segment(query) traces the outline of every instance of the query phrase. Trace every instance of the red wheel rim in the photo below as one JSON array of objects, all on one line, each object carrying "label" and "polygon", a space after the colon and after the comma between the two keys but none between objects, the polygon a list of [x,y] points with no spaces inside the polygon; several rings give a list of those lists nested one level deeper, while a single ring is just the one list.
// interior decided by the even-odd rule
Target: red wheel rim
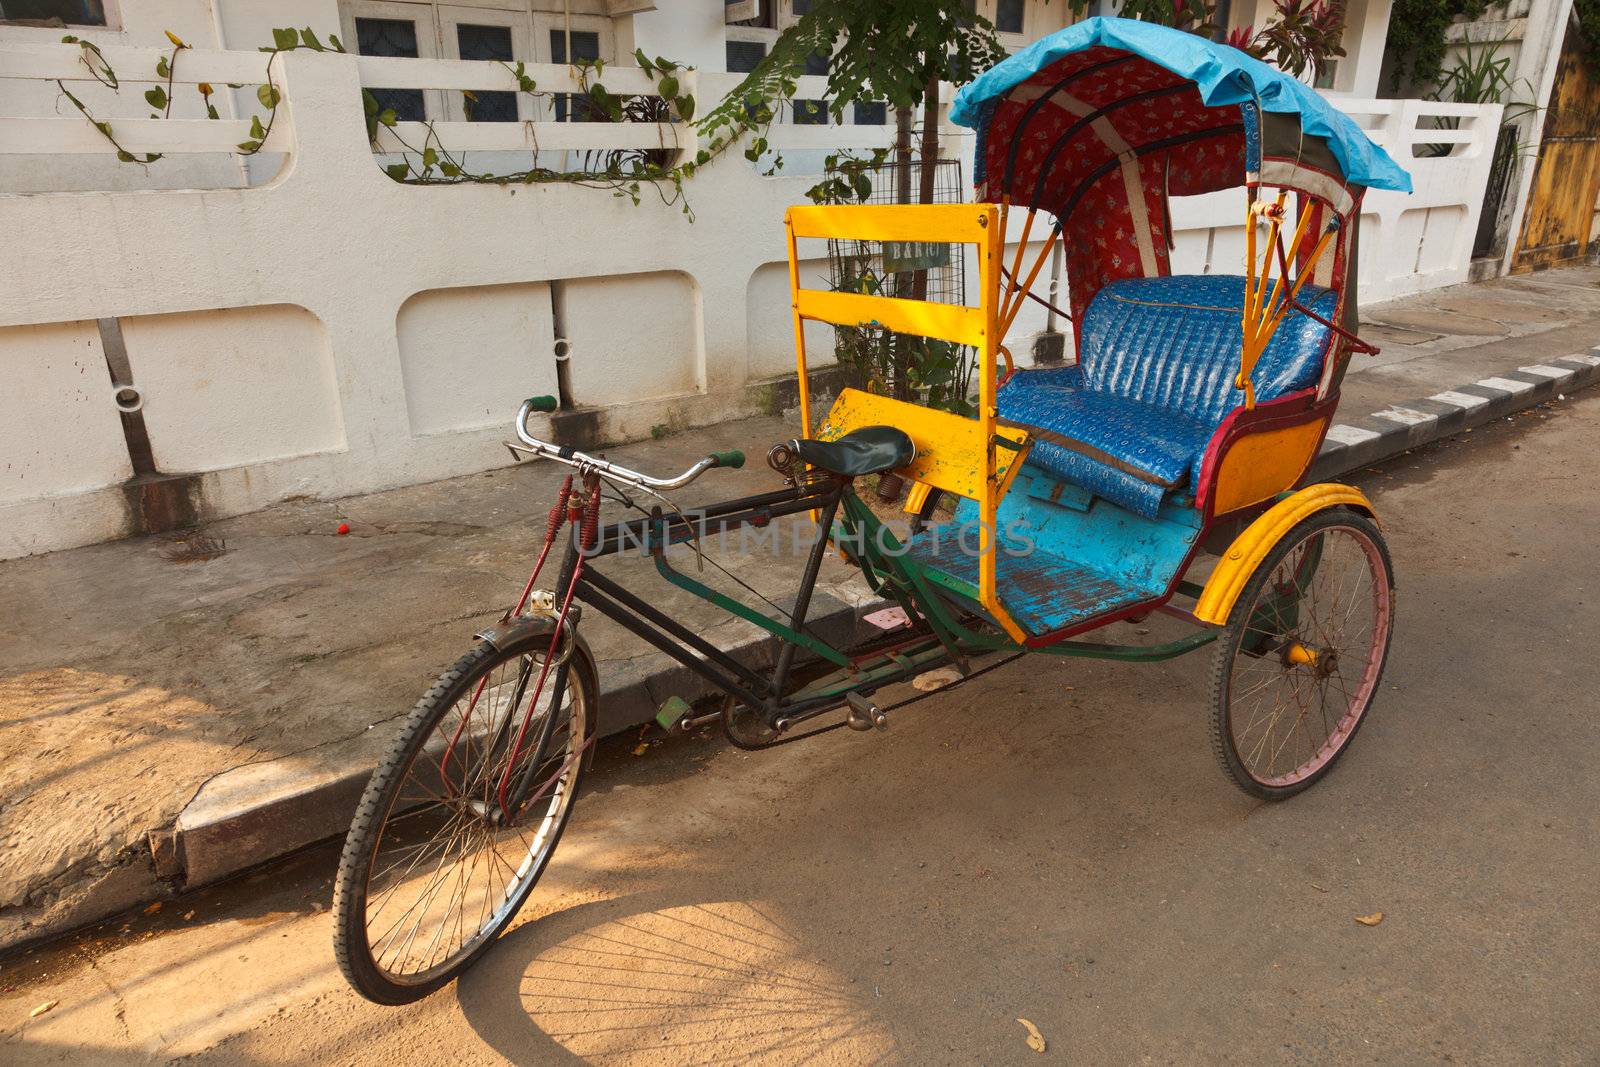
[{"label": "red wheel rim", "polygon": [[1266,788],[1292,787],[1320,773],[1340,753],[1371,704],[1379,679],[1391,626],[1392,597],[1385,560],[1374,538],[1358,527],[1337,525],[1314,530],[1281,557],[1249,606],[1248,625],[1235,648],[1228,681],[1228,728],[1233,749],[1245,773]]}]

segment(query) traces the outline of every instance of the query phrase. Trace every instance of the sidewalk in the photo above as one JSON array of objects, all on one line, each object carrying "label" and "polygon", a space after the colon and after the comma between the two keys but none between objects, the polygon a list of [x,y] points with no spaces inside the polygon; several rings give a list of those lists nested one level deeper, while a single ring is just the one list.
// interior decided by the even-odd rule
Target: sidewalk
[{"label": "sidewalk", "polygon": [[[204,533],[225,543],[226,554],[203,562],[173,562],[174,543],[152,537],[0,563],[0,828],[0,946],[15,944],[218,878],[343,830],[370,766],[418,695],[517,594],[562,471],[548,464],[529,464],[454,480],[338,501],[298,501],[212,525]],[[1357,357],[1345,385],[1340,419],[1313,473],[1325,479],[1600,380],[1600,269],[1585,267],[1447,290],[1365,309],[1363,335],[1385,349],[1377,359]],[[683,505],[771,488],[775,478],[760,459],[771,444],[793,433],[793,420],[761,418],[607,450],[623,463],[652,471],[679,470],[712,449],[743,448],[751,462],[741,471],[715,471],[682,495]],[[698,693],[694,677],[604,619],[591,615],[584,630],[601,662],[603,729],[616,730],[648,718],[668,695]],[[609,568],[716,642],[758,659],[769,649],[758,630],[668,586],[634,558]],[[872,599],[837,559],[829,558],[812,611],[821,632],[842,635]],[[714,558],[763,595],[781,603],[796,588],[800,558],[728,551]],[[700,578],[750,602],[754,599],[709,565]]]}]

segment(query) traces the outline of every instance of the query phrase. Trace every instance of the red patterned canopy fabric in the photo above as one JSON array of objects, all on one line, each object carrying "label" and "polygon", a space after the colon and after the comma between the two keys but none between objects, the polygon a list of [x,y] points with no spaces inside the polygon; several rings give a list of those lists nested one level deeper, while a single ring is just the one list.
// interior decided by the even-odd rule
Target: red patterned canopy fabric
[{"label": "red patterned canopy fabric", "polygon": [[[1062,228],[1069,287],[1069,312],[1076,321],[1097,292],[1111,280],[1169,275],[1172,238],[1169,199],[1238,187],[1262,177],[1322,200],[1346,218],[1359,201],[1360,188],[1347,185],[1321,139],[1304,135],[1291,117],[1268,114],[1264,132],[1254,105],[1206,106],[1194,82],[1134,52],[1097,44],[1063,56],[981,107],[977,198],[1050,212]],[[1274,176],[1246,172],[1265,132],[1267,142],[1264,166],[1279,168]],[[1319,274],[1324,285],[1349,254],[1342,239]]]}]

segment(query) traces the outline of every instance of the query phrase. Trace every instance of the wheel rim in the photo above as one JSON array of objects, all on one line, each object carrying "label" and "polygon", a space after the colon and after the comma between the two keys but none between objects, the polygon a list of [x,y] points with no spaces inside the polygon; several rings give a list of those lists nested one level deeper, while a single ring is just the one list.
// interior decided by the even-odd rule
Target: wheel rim
[{"label": "wheel rim", "polygon": [[1245,773],[1266,788],[1292,787],[1319,773],[1340,753],[1369,707],[1381,673],[1391,618],[1391,591],[1384,557],[1373,537],[1355,526],[1335,525],[1313,531],[1283,554],[1258,590],[1230,663],[1228,722],[1230,743]]},{"label": "wheel rim", "polygon": [[[521,655],[494,663],[440,716],[407,765],[391,799],[368,862],[363,921],[368,954],[381,975],[400,985],[422,984],[448,972],[490,938],[545,867],[572,801],[586,724],[585,696],[576,676],[570,677],[545,756],[531,773],[532,791],[508,825],[499,801],[499,786],[516,747],[514,742],[543,663],[541,656]],[[551,711],[549,694],[556,674],[553,667],[509,776],[514,783],[529,771],[538,735]]]}]

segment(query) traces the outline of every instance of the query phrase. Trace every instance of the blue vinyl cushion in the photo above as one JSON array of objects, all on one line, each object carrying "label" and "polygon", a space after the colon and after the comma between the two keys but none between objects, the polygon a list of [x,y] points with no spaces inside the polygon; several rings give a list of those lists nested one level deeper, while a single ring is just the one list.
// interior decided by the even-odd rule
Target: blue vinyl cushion
[{"label": "blue vinyl cushion", "polygon": [[[1078,366],[1018,373],[998,394],[1001,418],[1047,431],[1034,444],[1030,463],[1152,519],[1167,493],[1195,476],[1207,442],[1218,426],[1244,399],[1234,384],[1243,339],[1240,320],[1245,278],[1211,275],[1122,280],[1105,286],[1093,299],[1081,322]],[[1306,316],[1292,311],[1279,327],[1258,362],[1253,375],[1258,403],[1316,384],[1330,330]],[[1307,284],[1299,301],[1327,319],[1334,318],[1336,294]],[[1047,439],[1052,432],[1080,444],[1072,449]]]}]

